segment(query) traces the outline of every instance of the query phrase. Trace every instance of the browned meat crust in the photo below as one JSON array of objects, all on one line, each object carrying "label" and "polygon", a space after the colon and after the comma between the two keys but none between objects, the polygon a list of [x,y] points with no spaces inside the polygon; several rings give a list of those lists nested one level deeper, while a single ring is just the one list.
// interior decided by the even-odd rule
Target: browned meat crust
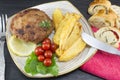
[{"label": "browned meat crust", "polygon": [[[52,21],[45,12],[42,11],[38,9],[28,9],[23,11],[22,11],[16,14],[14,18],[12,19],[11,28],[10,26],[11,33],[17,37],[17,38],[22,39],[28,42],[28,41],[36,43],[39,43],[40,42],[45,38],[52,32],[53,28]],[[41,25],[40,25],[42,21],[48,21],[50,25],[49,26],[49,27],[44,26],[44,27]]]}]

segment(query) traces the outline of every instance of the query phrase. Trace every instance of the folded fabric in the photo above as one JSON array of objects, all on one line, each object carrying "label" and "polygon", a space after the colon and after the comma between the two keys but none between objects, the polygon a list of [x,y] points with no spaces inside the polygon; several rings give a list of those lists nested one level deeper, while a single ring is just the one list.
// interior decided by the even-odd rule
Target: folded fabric
[{"label": "folded fabric", "polygon": [[[88,61],[83,65],[80,67],[80,69],[87,72],[95,75],[108,80],[120,80],[120,56],[116,55],[110,54],[106,52],[98,50],[94,56]],[[92,30],[95,32],[95,29]]]},{"label": "folded fabric", "polygon": [[105,52],[98,50],[96,54],[88,61],[82,66],[79,68],[85,71],[100,77],[108,80],[120,80],[120,56],[115,55],[111,54],[109,54]]}]

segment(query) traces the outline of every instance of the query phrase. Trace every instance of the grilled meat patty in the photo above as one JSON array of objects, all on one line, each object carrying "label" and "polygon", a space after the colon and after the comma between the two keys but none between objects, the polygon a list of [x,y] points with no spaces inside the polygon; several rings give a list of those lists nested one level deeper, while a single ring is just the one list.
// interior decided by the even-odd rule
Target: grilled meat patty
[{"label": "grilled meat patty", "polygon": [[40,42],[45,38],[52,32],[53,28],[54,28],[52,24],[52,20],[49,18],[47,14],[44,14],[46,13],[38,9],[27,9],[25,10],[20,12],[15,15],[12,20],[10,29],[12,34],[16,36],[17,38],[25,40],[26,42],[30,41],[31,42],[38,43]]}]

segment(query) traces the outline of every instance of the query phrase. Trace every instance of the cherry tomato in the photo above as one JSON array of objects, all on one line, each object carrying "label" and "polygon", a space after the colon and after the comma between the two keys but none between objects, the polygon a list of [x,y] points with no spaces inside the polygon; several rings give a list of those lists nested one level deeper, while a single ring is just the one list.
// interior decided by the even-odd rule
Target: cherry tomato
[{"label": "cherry tomato", "polygon": [[38,56],[43,54],[44,52],[44,51],[41,46],[39,46],[35,48],[35,54]]},{"label": "cherry tomato", "polygon": [[50,48],[50,43],[44,43],[43,42],[42,47],[44,50],[49,50]]},{"label": "cherry tomato", "polygon": [[52,63],[51,59],[47,58],[46,58],[43,63],[44,63],[45,66],[50,66]]},{"label": "cherry tomato", "polygon": [[51,46],[51,51],[54,52],[55,52],[55,50],[59,47],[54,43],[52,43]]},{"label": "cherry tomato", "polygon": [[52,51],[50,50],[46,50],[44,54],[45,57],[48,58],[52,58]]},{"label": "cherry tomato", "polygon": [[49,38],[45,38],[43,42],[42,43],[42,44],[47,43],[51,44],[51,40]]},{"label": "cherry tomato", "polygon": [[38,61],[42,61],[40,62],[44,61],[45,58],[44,55],[39,55],[38,57]]}]

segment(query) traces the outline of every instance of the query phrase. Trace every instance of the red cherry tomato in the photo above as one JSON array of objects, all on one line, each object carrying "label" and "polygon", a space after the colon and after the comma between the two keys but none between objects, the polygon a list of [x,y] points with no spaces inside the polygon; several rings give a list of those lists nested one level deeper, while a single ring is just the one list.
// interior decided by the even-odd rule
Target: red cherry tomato
[{"label": "red cherry tomato", "polygon": [[59,47],[54,43],[52,43],[51,46],[51,51],[54,52],[55,52],[55,50]]},{"label": "red cherry tomato", "polygon": [[52,51],[50,50],[46,50],[44,54],[45,57],[48,58],[52,58]]},{"label": "red cherry tomato", "polygon": [[52,63],[51,59],[47,58],[46,58],[43,63],[44,63],[45,66],[50,66]]},{"label": "red cherry tomato", "polygon": [[44,51],[41,46],[39,46],[35,48],[35,54],[38,56],[43,54],[44,52]]},{"label": "red cherry tomato", "polygon": [[43,42],[42,47],[44,50],[49,50],[50,48],[50,43],[44,43]]},{"label": "red cherry tomato", "polygon": [[45,38],[43,42],[42,43],[42,44],[47,43],[51,44],[51,40],[49,38]]},{"label": "red cherry tomato", "polygon": [[45,58],[44,55],[39,55],[38,57],[38,61],[42,61],[40,62],[44,61]]}]

